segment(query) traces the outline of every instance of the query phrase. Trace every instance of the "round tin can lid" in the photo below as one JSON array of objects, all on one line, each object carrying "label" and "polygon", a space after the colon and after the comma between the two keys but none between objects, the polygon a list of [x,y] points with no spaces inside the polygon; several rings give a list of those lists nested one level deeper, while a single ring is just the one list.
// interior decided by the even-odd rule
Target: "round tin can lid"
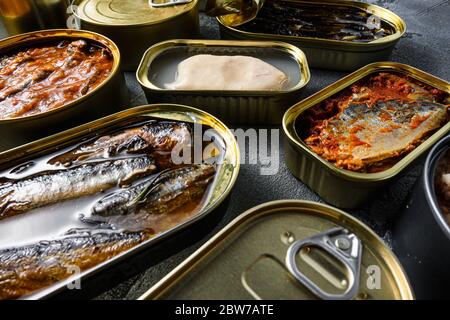
[{"label": "round tin can lid", "polygon": [[337,299],[341,300],[354,299],[410,299],[414,297],[407,277],[393,253],[373,231],[353,217],[333,207],[313,202],[293,200],[281,200],[267,203],[249,210],[232,222],[177,268],[142,296],[141,299],[261,299],[265,300],[284,299]]},{"label": "round tin can lid", "polygon": [[[81,0],[74,13],[82,20],[89,23],[114,26],[126,26],[158,23],[189,11],[196,6],[198,0],[192,0],[187,3],[178,4],[175,1],[173,5],[158,7],[160,6],[153,6],[149,0]],[[163,4],[168,1],[162,1]]]}]

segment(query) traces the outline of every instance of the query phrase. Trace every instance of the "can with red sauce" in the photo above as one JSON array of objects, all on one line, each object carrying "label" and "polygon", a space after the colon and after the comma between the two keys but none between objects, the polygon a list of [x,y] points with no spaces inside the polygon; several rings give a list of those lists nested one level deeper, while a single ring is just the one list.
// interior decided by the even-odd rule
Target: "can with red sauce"
[{"label": "can with red sauce", "polygon": [[[43,137],[84,123],[118,111],[127,104],[127,94],[124,77],[120,70],[121,57],[117,46],[109,39],[101,35],[85,31],[56,29],[52,30],[32,32],[8,38],[0,41],[0,55],[6,59],[20,55],[26,55],[24,63],[31,60],[34,65],[29,67],[37,68],[28,74],[23,72],[12,81],[8,79],[2,79],[1,90],[4,96],[0,103],[4,109],[0,118],[0,152],[35,140]],[[97,74],[88,79],[88,88],[77,95],[73,95],[73,99],[63,99],[73,90],[79,90],[71,84],[93,69],[87,65],[79,68],[73,68],[70,74],[66,74],[69,63],[78,63],[79,55],[74,54],[65,61],[43,63],[39,68],[39,61],[46,58],[44,53],[38,56],[39,48],[57,46],[63,42],[68,43],[77,43],[77,41],[88,44],[86,50],[90,48],[97,48],[104,51],[112,61],[108,67],[108,71],[100,81],[96,80]],[[6,115],[9,107],[14,107],[31,97],[34,103],[20,105],[24,110],[16,114]],[[51,80],[51,77],[71,77],[62,83]],[[38,96],[39,92],[49,90],[50,84],[52,89],[45,98]],[[15,77],[18,68],[7,64],[12,69],[9,77]],[[54,107],[45,108],[44,98],[54,103]],[[96,81],[95,86],[90,83]]]}]

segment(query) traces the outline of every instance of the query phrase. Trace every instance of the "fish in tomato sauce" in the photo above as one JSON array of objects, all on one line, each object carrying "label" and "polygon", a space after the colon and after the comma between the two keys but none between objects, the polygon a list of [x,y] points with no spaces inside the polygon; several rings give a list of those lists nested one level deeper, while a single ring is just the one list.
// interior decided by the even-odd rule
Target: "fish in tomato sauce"
[{"label": "fish in tomato sauce", "polygon": [[358,172],[379,172],[393,166],[402,157],[413,150],[448,121],[448,94],[400,74],[381,72],[359,81],[347,89],[309,109],[300,117],[297,127],[305,143],[311,150],[340,168]]}]

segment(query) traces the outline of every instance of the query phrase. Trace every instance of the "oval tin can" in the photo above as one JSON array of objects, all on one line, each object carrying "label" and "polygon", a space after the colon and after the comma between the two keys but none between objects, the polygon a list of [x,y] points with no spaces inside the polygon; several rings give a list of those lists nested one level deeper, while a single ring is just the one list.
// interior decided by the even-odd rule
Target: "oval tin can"
[{"label": "oval tin can", "polygon": [[90,92],[76,100],[61,107],[31,116],[0,120],[0,152],[40,138],[101,117],[118,111],[128,103],[128,95],[123,74],[120,70],[121,56],[117,46],[109,39],[99,34],[87,31],[83,31],[63,29],[56,29],[28,33],[0,40],[0,53],[5,54],[9,52],[23,48],[28,48],[39,44],[67,39],[84,39],[105,47],[111,52],[114,60],[113,68],[109,76],[97,87]]},{"label": "oval tin can", "polygon": [[147,292],[139,299],[169,299],[182,300],[221,299],[238,300],[261,299],[266,300],[291,299],[295,300],[320,298],[341,300],[348,299],[414,299],[409,282],[401,266],[394,255],[381,239],[366,226],[346,213],[326,205],[308,201],[290,200],[282,200],[263,204],[247,211],[238,217]]},{"label": "oval tin can", "polygon": [[174,2],[170,0],[171,5],[157,6],[152,5],[149,0],[75,0],[74,5],[74,13],[80,20],[81,28],[103,34],[117,43],[123,57],[123,69],[129,71],[135,71],[145,51],[152,45],[161,41],[177,38],[196,38],[199,33],[198,0],[191,0]]}]

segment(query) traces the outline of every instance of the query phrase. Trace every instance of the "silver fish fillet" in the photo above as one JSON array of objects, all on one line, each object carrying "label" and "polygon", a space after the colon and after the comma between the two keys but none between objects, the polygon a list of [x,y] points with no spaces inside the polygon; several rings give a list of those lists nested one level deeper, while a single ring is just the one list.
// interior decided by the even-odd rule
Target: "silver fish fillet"
[{"label": "silver fish fillet", "polygon": [[123,183],[127,183],[141,176],[149,174],[157,169],[152,158],[148,157],[135,157],[133,158],[87,163],[82,165],[62,170],[49,171],[43,172],[18,180],[8,180],[0,185],[0,219],[19,214],[30,210],[36,208],[66,200],[73,199],[103,191]]},{"label": "silver fish fillet", "polygon": [[[203,165],[192,165],[164,172],[157,177],[153,177],[145,181],[125,190],[116,192],[106,196],[93,205],[90,220],[108,224],[112,222],[115,228],[130,227],[130,224],[124,225],[120,223],[140,215],[157,214],[169,213],[178,208],[186,204],[204,193],[209,184],[214,177],[216,170],[214,165],[201,164]],[[151,227],[146,225],[143,218],[140,223],[145,227]]]}]

